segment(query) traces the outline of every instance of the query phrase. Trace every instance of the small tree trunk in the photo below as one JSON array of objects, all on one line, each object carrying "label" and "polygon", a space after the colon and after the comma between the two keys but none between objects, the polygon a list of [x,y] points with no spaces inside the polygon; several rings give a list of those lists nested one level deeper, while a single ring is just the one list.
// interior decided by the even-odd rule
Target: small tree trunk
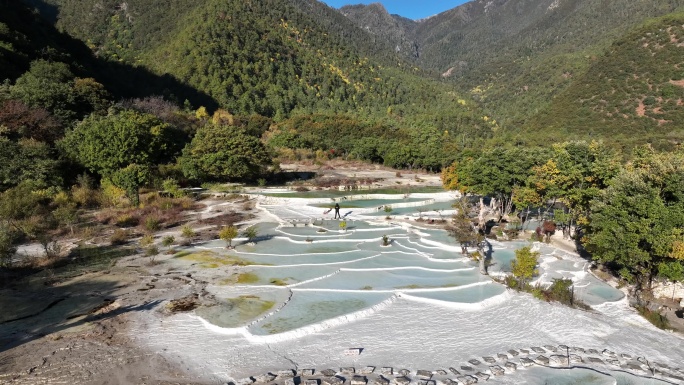
[{"label": "small tree trunk", "polygon": [[478,251],[480,254],[479,262],[479,266],[480,274],[484,275],[488,275],[486,264],[486,256],[483,245],[484,244],[480,243],[478,245]]}]

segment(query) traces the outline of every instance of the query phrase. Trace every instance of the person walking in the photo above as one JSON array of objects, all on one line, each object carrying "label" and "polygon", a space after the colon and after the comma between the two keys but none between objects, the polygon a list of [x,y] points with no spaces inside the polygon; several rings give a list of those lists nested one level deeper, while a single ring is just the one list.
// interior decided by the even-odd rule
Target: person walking
[{"label": "person walking", "polygon": [[336,203],[334,208],[335,212],[334,220],[335,219],[341,219],[340,212],[339,213],[340,207],[338,203]]}]

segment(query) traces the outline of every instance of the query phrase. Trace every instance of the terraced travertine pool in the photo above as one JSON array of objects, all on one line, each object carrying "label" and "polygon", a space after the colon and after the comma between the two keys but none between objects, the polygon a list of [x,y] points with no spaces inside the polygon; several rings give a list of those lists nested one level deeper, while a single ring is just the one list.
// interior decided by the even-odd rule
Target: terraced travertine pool
[{"label": "terraced travertine pool", "polygon": [[[216,257],[240,261],[242,267],[225,275],[219,272],[206,289],[219,299],[219,306],[198,310],[196,314],[211,326],[212,331],[243,336],[252,344],[283,344],[289,341],[311,341],[310,335],[327,334],[337,328],[354,329],[353,324],[367,318],[379,319],[411,303],[417,308],[438,309],[468,318],[468,314],[498,307],[507,308],[506,303],[522,301],[517,297],[526,295],[511,292],[502,285],[479,273],[475,262],[461,254],[459,244],[443,230],[419,228],[409,221],[386,220],[371,213],[357,213],[346,218],[346,228],[340,228],[341,221],[321,216],[317,198],[269,198],[262,205],[278,222],[259,224],[260,237],[254,245],[235,240],[235,250],[227,250],[223,241],[218,240],[192,246],[185,253],[210,253]],[[612,308],[611,304],[624,298],[622,293],[587,272],[588,262],[574,255],[541,243],[490,241],[493,265],[489,268],[493,275],[508,272],[516,249],[530,245],[541,253],[539,272],[535,282],[546,285],[556,278],[573,279],[576,296],[592,306]],[[551,375],[540,369],[498,381],[505,383],[515,377],[521,383],[533,383],[540,378],[557,380],[559,384],[582,383],[590,384],[629,383],[632,377],[601,373],[593,376],[587,371],[553,371]],[[440,209],[452,205],[449,200],[437,200],[425,205]],[[428,201],[429,196],[419,196],[410,202]],[[389,236],[390,244],[383,247],[382,236]],[[406,216],[419,208],[404,208]],[[296,223],[283,214],[296,214]],[[379,330],[362,329],[367,333],[383,333]],[[447,321],[437,317],[433,320],[439,324]],[[511,318],[510,323],[520,323],[519,319]],[[582,317],[582,312],[568,309]],[[379,202],[371,199],[371,207]]]}]

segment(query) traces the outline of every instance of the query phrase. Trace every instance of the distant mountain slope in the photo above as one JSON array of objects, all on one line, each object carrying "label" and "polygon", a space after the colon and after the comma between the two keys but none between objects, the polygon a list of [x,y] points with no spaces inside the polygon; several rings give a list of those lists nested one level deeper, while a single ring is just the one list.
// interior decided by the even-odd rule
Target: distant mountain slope
[{"label": "distant mountain slope", "polygon": [[[548,105],[552,98],[572,83],[573,78],[581,75],[591,64],[590,58],[599,55],[616,39],[649,17],[658,17],[672,12],[684,5],[684,0],[653,1],[649,0],[475,0],[430,18],[418,21],[405,29],[406,38],[417,44],[419,53],[415,62],[423,68],[438,71],[454,81],[463,92],[468,92],[506,128],[517,128]],[[357,24],[366,19],[357,12],[349,15]],[[371,13],[372,9],[365,7],[365,13]],[[368,30],[374,32],[372,25]]]},{"label": "distant mountain slope", "polygon": [[678,13],[648,21],[611,45],[605,54],[594,60],[587,72],[573,81],[571,85],[554,100],[549,109],[533,119],[528,128],[539,133],[541,137],[555,136],[608,137],[624,143],[654,142],[663,147],[668,147],[684,141],[684,13]]},{"label": "distant mountain slope", "polygon": [[48,0],[59,9],[57,25],[66,32],[85,41],[99,57],[148,69],[159,75],[168,75],[212,96],[220,106],[238,114],[255,113],[281,120],[293,115],[318,113],[353,114],[367,120],[382,121],[405,127],[430,127],[457,133],[465,142],[492,135],[497,126],[495,122],[484,119],[478,108],[456,92],[455,87],[430,78],[424,71],[401,60],[390,43],[361,29],[337,11],[315,0],[266,0],[254,1],[228,0],[166,0],[155,2],[132,0],[123,3],[113,0]]}]

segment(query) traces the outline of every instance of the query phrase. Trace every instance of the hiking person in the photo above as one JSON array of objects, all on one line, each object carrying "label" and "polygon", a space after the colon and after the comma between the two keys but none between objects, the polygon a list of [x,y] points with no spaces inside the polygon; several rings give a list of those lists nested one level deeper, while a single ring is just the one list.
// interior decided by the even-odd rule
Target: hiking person
[{"label": "hiking person", "polygon": [[334,220],[335,219],[341,219],[340,212],[339,213],[340,207],[338,203],[336,203],[334,208],[335,212]]}]

